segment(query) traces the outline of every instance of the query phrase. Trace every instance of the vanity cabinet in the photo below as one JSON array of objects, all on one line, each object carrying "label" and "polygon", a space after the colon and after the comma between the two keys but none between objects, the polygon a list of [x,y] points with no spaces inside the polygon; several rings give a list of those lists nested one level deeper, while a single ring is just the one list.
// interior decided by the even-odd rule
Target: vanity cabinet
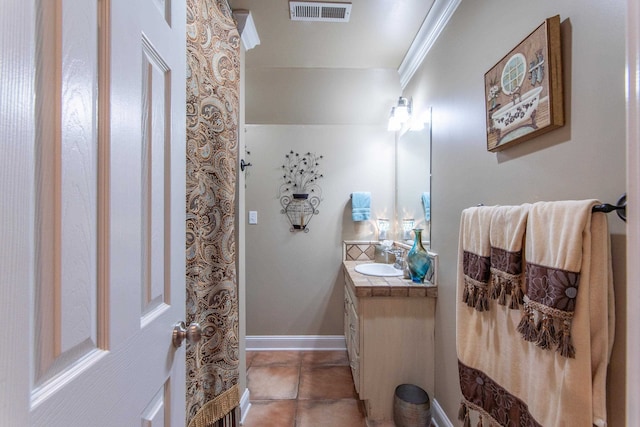
[{"label": "vanity cabinet", "polygon": [[358,394],[360,393],[360,348],[359,344],[360,328],[357,306],[357,300],[347,285],[345,291],[344,327],[344,333],[349,360],[355,387]]},{"label": "vanity cabinet", "polygon": [[366,276],[356,272],[349,263],[345,262],[344,330],[347,350],[356,390],[360,399],[364,401],[369,420],[393,420],[394,389],[401,384],[408,383],[421,386],[432,399],[434,387],[434,324],[436,288],[417,285],[399,278],[385,278]]}]

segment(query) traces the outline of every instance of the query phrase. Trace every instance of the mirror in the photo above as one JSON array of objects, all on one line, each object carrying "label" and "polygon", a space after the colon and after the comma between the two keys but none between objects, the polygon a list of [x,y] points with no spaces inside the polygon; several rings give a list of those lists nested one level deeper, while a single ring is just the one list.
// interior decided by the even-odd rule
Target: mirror
[{"label": "mirror", "polygon": [[[412,228],[423,228],[422,238],[425,247],[430,248],[430,231],[431,157],[431,114],[430,109],[426,115],[427,121],[421,131],[408,130],[399,136],[396,141],[396,225],[398,240],[413,241]],[[403,232],[403,220],[413,219],[414,223],[407,234]],[[423,201],[423,195],[427,200]]]}]

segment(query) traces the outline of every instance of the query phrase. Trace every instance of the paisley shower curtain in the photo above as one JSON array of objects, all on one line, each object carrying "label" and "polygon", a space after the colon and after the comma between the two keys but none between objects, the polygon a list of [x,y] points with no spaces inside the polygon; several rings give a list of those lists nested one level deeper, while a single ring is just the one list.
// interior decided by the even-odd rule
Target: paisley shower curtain
[{"label": "paisley shower curtain", "polygon": [[198,344],[187,347],[187,393],[186,397],[187,421],[189,427],[226,427],[237,426],[239,422],[239,397],[238,382],[239,353],[238,298],[236,268],[236,244],[234,234],[235,210],[235,187],[238,143],[240,39],[227,0],[187,0],[187,211],[186,244],[187,278],[187,323],[197,322],[202,326],[203,338]]}]

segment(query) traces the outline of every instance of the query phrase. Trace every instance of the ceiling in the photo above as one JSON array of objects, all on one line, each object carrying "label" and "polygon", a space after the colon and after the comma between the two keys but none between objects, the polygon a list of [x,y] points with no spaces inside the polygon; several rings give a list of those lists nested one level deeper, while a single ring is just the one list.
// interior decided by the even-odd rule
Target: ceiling
[{"label": "ceiling", "polygon": [[261,43],[246,54],[246,68],[315,68],[398,69],[432,6],[434,0],[352,0],[351,20],[347,23],[308,22],[291,21],[289,17],[289,0],[228,0],[232,10],[241,9],[250,10]]}]

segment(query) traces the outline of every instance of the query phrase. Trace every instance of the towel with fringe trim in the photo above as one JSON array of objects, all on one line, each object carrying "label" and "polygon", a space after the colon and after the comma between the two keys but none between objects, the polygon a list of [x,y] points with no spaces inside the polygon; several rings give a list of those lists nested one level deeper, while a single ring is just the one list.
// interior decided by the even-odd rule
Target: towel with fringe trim
[{"label": "towel with fringe trim", "polygon": [[[466,286],[461,255],[458,265],[456,316],[456,340],[460,385],[463,397],[458,416],[465,426],[470,426],[470,413],[480,414],[482,425],[572,426],[606,426],[606,375],[613,341],[614,315],[610,244],[606,213],[591,213],[592,201],[532,205],[528,216],[525,237],[525,290],[530,300],[549,302],[548,298],[573,299],[570,333],[575,357],[565,357],[560,352],[544,350],[535,343],[524,341],[516,329],[522,317],[522,311],[495,304],[489,311],[479,312],[460,300]],[[555,271],[544,279],[528,270],[534,261],[548,270],[550,266]],[[578,282],[568,276],[565,272],[579,273]],[[533,321],[541,321],[543,313],[536,313]],[[565,291],[577,284],[580,292]],[[556,292],[561,285],[564,292]]]},{"label": "towel with fringe trim", "polygon": [[530,204],[524,204],[519,206],[501,206],[495,208],[491,220],[490,231],[491,257],[491,274],[489,286],[490,297],[502,305],[507,305],[507,295],[509,295],[509,308],[518,310],[523,303],[524,292],[522,280],[523,272],[523,249],[526,225]]},{"label": "towel with fringe trim", "polygon": [[532,206],[527,226],[526,261],[526,279],[525,312],[517,329],[526,341],[535,342],[540,348],[557,350],[563,357],[575,358],[575,348],[573,344],[571,331],[578,293],[585,286],[588,292],[590,270],[588,264],[593,261],[598,261],[597,269],[607,268],[606,260],[593,260],[589,248],[585,248],[584,235],[592,217],[592,207],[599,203],[595,199],[582,201],[544,202],[536,203]]},{"label": "towel with fringe trim", "polygon": [[462,297],[464,303],[480,312],[489,310],[488,287],[490,276],[490,257],[491,253],[490,236],[490,223],[495,207],[480,206],[466,209],[462,212],[460,231],[460,243],[461,251],[460,255],[464,274],[464,291]]}]

